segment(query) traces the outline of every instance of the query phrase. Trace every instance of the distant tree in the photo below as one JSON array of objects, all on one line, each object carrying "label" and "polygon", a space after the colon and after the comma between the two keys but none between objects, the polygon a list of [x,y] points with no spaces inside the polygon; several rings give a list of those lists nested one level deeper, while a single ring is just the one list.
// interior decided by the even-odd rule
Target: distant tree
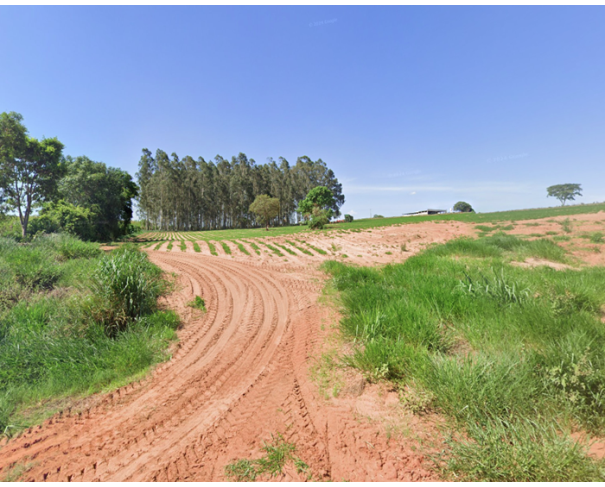
[{"label": "distant tree", "polygon": [[470,204],[466,202],[462,201],[458,201],[453,207],[454,211],[465,212],[474,212],[474,210]]},{"label": "distant tree", "polygon": [[62,174],[62,156],[63,144],[55,138],[39,140],[28,136],[26,127],[22,124],[23,116],[15,112],[5,113],[0,113],[0,185],[6,205],[9,209],[17,210],[22,229],[22,237],[26,237],[31,213],[34,208],[56,195],[57,183]]},{"label": "distant tree", "polygon": [[299,203],[298,210],[300,212],[307,217],[311,215],[314,209],[325,210],[325,215],[329,220],[334,214],[334,199],[333,192],[325,186],[317,186],[309,191],[305,199]]},{"label": "distant tree", "polygon": [[345,214],[344,217],[345,221],[347,222],[351,222],[355,219],[354,218],[353,216],[349,214]]},{"label": "distant tree", "polygon": [[547,188],[547,197],[554,197],[559,200],[562,204],[563,207],[568,200],[573,201],[576,196],[582,196],[582,189],[580,184],[567,183],[567,184],[554,185]]},{"label": "distant tree", "polygon": [[375,218],[384,218],[384,216],[379,214],[376,214],[372,217]]},{"label": "distant tree", "polygon": [[260,195],[255,198],[254,202],[250,205],[249,210],[250,212],[254,213],[261,224],[266,226],[266,230],[268,231],[270,221],[278,216],[280,212],[280,203],[278,198],[272,198],[267,195]]}]

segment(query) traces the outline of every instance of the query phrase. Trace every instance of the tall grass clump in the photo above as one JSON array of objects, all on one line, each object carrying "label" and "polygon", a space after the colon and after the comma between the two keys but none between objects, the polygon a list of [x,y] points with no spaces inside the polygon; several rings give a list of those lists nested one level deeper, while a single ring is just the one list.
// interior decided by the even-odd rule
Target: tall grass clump
[{"label": "tall grass clump", "polygon": [[58,398],[64,403],[72,396],[80,396],[101,390],[144,371],[153,364],[165,359],[170,341],[175,339],[179,318],[174,312],[157,310],[156,298],[167,289],[160,270],[147,260],[146,255],[132,245],[103,256],[95,244],[83,243],[66,236],[49,236],[36,239],[31,244],[19,244],[0,238],[0,433],[9,436],[55,412],[52,405]]},{"label": "tall grass clump", "polygon": [[[461,239],[430,248],[402,263],[379,268],[363,268],[332,261],[324,263],[324,269],[332,276],[331,283],[339,292],[343,310],[340,330],[355,345],[344,361],[360,369],[369,380],[390,380],[404,391],[412,387],[431,399],[423,407],[440,411],[451,418],[452,424],[465,430],[469,442],[453,446],[447,464],[449,473],[471,480],[550,480],[595,479],[604,472],[603,467],[586,456],[583,446],[571,440],[569,433],[578,429],[601,435],[605,433],[605,331],[601,320],[601,310],[605,302],[605,268],[556,271],[548,267],[524,268],[511,265],[511,261],[532,257],[566,260],[565,252],[549,239],[526,241],[509,235],[496,234],[475,240]],[[482,448],[503,455],[499,462],[481,455]]]},{"label": "tall grass clump", "polygon": [[91,287],[92,293],[90,311],[96,322],[101,323],[110,335],[115,335],[116,332],[124,330],[127,325],[145,315],[153,313],[157,306],[156,301],[163,288],[160,269],[148,261],[147,255],[130,247],[100,259],[98,268],[91,278]]}]

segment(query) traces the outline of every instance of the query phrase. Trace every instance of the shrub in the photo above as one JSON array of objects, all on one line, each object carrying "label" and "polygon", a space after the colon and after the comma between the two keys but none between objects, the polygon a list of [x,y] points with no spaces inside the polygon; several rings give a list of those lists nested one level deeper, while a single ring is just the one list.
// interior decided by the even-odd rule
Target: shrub
[{"label": "shrub", "polygon": [[344,217],[345,221],[347,222],[351,222],[355,219],[354,218],[353,216],[349,214],[345,214]]},{"label": "shrub", "polygon": [[326,210],[322,210],[317,208],[313,208],[311,216],[308,223],[309,228],[315,230],[319,230],[324,228],[328,224],[329,220],[328,212]]}]

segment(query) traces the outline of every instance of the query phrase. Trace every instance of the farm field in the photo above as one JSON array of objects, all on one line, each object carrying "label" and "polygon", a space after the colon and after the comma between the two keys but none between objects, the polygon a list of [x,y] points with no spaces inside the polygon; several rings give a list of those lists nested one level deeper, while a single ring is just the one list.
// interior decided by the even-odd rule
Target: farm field
[{"label": "farm field", "polygon": [[[602,340],[600,307],[605,297],[597,286],[605,263],[605,208],[584,206],[585,213],[543,211],[538,219],[508,211],[505,218],[471,221],[437,218],[365,228],[343,227],[315,233],[291,226],[298,232],[230,231],[140,236],[142,249],[152,263],[177,276],[176,291],[164,298],[164,305],[177,311],[184,326],[178,330],[179,344],[170,361],[157,367],[149,378],[91,398],[86,404],[0,444],[0,478],[20,465],[22,480],[75,481],[167,481],[268,480],[272,476],[261,470],[263,454],[284,453],[276,480],[409,481],[451,479],[516,480],[600,480],[605,444],[594,401],[582,409],[554,396],[551,402],[533,403],[518,398],[527,392],[527,366],[510,375],[510,393],[498,403],[500,387],[492,388],[494,407],[472,408],[452,399],[465,389],[447,389],[435,376],[422,375],[421,360],[440,362],[435,353],[443,353],[452,369],[436,369],[446,378],[465,357],[493,361],[500,342],[509,367],[524,350],[499,328],[491,339],[444,316],[452,330],[434,329],[433,305],[415,311],[400,306],[434,335],[423,337],[421,329],[383,331],[394,310],[375,307],[431,283],[431,275],[409,277],[407,269],[453,269],[441,286],[440,296],[450,296],[466,272],[474,277],[500,266],[544,296],[551,283],[562,297],[558,306],[567,314],[565,289],[587,292],[586,308],[579,311],[583,329],[595,345]],[[530,452],[531,458],[516,457],[522,449],[498,450],[505,421],[524,416],[531,422],[536,407],[543,407],[576,440],[590,434],[595,440],[587,454],[550,434],[522,428],[509,444],[527,447],[522,435],[537,438],[550,448]],[[520,466],[510,479],[497,470],[473,469],[481,452]],[[523,340],[538,348],[546,346],[544,337],[524,328]],[[491,438],[483,437],[468,424],[490,425]],[[190,305],[196,296],[203,299],[205,312]],[[400,335],[416,348],[398,346]],[[523,299],[529,299],[523,286],[517,289]],[[475,444],[487,445],[488,450],[472,450]],[[600,367],[589,378],[599,382]],[[371,288],[371,282],[384,283],[384,288]],[[352,294],[363,287],[369,294]],[[596,368],[601,356],[592,356]]]},{"label": "farm field", "polygon": [[[362,219],[334,224],[329,224],[320,234],[341,230],[351,231],[397,225],[415,224],[433,221],[455,221],[480,224],[485,223],[540,219],[549,217],[570,216],[581,214],[597,213],[605,210],[605,202],[586,205],[573,205],[562,207],[531,209],[486,213],[464,213],[427,216],[376,218]],[[268,235],[273,236],[291,235],[308,232],[307,226],[272,227],[267,233],[264,228],[181,232],[144,231],[131,240],[138,242],[156,242],[170,240],[188,240],[192,241],[205,240],[211,240],[218,241],[226,239],[255,238],[262,238]]]}]

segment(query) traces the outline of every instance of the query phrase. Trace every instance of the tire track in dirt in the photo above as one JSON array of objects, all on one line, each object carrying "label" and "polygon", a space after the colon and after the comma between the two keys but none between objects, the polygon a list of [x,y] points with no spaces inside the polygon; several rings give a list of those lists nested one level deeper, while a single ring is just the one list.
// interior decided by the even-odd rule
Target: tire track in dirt
[{"label": "tire track in dirt", "polygon": [[[320,285],[309,278],[319,276],[307,266],[277,263],[238,261],[190,252],[176,252],[149,251],[150,259],[167,271],[177,273],[180,290],[169,297],[166,304],[179,312],[185,325],[179,332],[180,342],[170,361],[159,366],[147,380],[98,397],[95,405],[77,414],[61,413],[4,446],[0,451],[0,475],[17,462],[34,464],[23,479],[42,481],[128,481],[224,480],[224,466],[236,459],[248,457],[260,448],[260,440],[269,440],[273,433],[280,432],[286,440],[296,444],[298,455],[309,464],[315,477],[356,480],[387,480],[432,478],[422,466],[422,456],[401,445],[395,448],[377,434],[375,426],[362,424],[345,409],[326,406],[308,377],[309,356],[316,344],[320,322],[325,314],[316,303]],[[204,298],[208,311],[204,314],[185,306],[197,294]],[[304,480],[304,476],[288,470],[281,480]],[[385,460],[396,466],[385,470]]]}]

